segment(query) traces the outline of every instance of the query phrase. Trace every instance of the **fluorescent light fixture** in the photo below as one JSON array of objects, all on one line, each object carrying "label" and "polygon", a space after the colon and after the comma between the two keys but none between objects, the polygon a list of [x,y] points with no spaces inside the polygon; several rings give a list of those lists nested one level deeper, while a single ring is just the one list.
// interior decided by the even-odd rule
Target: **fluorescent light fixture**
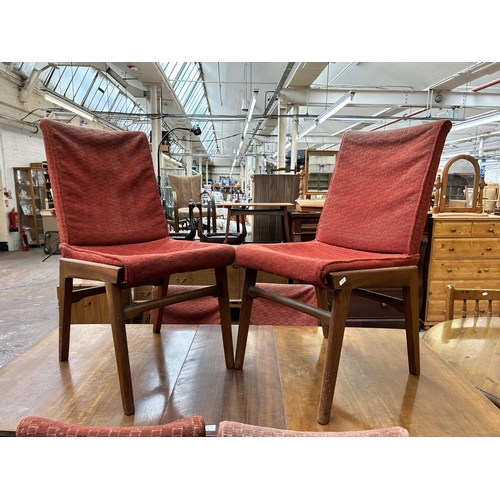
[{"label": "fluorescent light fixture", "polygon": [[255,108],[257,97],[259,90],[255,89],[253,92],[252,100],[249,107],[245,121],[245,124],[238,148],[234,158],[230,173],[230,176],[235,166],[246,136],[251,119]]},{"label": "fluorescent light fixture", "polygon": [[88,120],[92,121],[94,120],[94,116],[73,104],[70,103],[58,97],[48,93],[45,93],[45,99],[59,106],[80,116]]},{"label": "fluorescent light fixture", "polygon": [[324,112],[317,117],[317,123],[320,124],[327,120],[330,117],[352,101],[355,93],[354,91],[350,91],[341,98]]},{"label": "fluorescent light fixture", "polygon": [[460,130],[471,127],[482,125],[496,121],[500,121],[500,112],[491,113],[486,115],[480,115],[476,117],[470,119],[453,125],[452,130]]},{"label": "fluorescent light fixture", "polygon": [[344,107],[351,102],[355,94],[354,90],[347,93],[321,114],[306,128],[299,133],[298,138],[299,140],[309,133],[318,125],[325,121]]}]

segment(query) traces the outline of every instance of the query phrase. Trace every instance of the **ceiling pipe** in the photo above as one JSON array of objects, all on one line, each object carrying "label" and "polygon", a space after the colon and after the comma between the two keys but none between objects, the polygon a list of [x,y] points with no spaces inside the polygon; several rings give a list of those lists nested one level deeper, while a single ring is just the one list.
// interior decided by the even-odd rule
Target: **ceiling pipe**
[{"label": "ceiling pipe", "polygon": [[471,88],[471,92],[476,92],[484,89],[497,84],[500,83],[500,79],[496,79],[496,80],[491,81],[482,85],[476,87],[472,89]]},{"label": "ceiling pipe", "polygon": [[7,125],[22,129],[23,130],[27,130],[33,133],[39,133],[39,127],[35,124],[28,123],[8,116],[6,115],[0,114],[0,123],[3,123]]}]

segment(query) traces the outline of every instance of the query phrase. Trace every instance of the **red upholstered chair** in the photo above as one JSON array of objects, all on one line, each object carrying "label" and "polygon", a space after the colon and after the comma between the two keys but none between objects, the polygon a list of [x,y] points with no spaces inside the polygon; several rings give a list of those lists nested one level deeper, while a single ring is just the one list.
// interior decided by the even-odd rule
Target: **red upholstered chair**
[{"label": "red upholstered chair", "polygon": [[[220,320],[219,310],[217,301],[212,297],[203,297],[195,302],[186,302],[165,306],[162,323],[167,324],[218,324]],[[296,310],[292,310],[282,305],[267,301],[256,301],[252,310],[250,325],[285,325],[318,326],[318,319]],[[258,283],[259,287],[266,290],[315,306],[317,304],[315,287],[311,285],[264,283]],[[167,293],[178,293],[183,290],[193,291],[202,287],[185,285],[170,285]],[[152,296],[156,295],[155,289]]]},{"label": "red upholstered chair", "polygon": [[324,432],[304,431],[286,430],[259,426],[228,421],[224,421],[219,424],[217,434],[218,437],[409,437],[408,430],[398,426],[387,428],[338,432]]},{"label": "red upholstered chair", "polygon": [[16,436],[19,437],[202,437],[206,436],[205,423],[203,417],[197,416],[183,418],[166,424],[145,426],[113,427],[91,426],[68,424],[42,417],[30,416],[22,419],[19,423],[16,429]]},{"label": "red upholstered chair", "polygon": [[[166,220],[162,208],[147,137],[142,132],[113,132],[82,128],[44,119],[40,123],[44,141],[60,237],[61,252],[59,286],[60,297],[59,312],[59,361],[68,360],[72,304],[92,294],[106,293],[109,309],[124,413],[129,415],[135,412],[125,323],[145,311],[156,310],[153,332],[160,333],[164,305],[209,295],[218,297],[226,366],[232,369],[234,360],[226,267],[234,263],[234,247],[227,245],[215,245],[169,238]],[[170,274],[214,268],[216,285],[192,292],[166,297]],[[155,285],[159,287],[158,299],[124,307],[121,290],[141,285]],[[103,286],[73,291],[73,278],[101,281]]]},{"label": "red upholstered chair", "polygon": [[[314,285],[320,290],[319,308],[312,308],[274,293],[273,300],[313,315],[328,327],[328,340],[318,416],[318,423],[325,424],[329,422],[347,315],[352,290],[368,288],[398,288],[403,290],[403,298],[399,306],[405,315],[407,350],[410,374],[418,375],[420,370],[419,347],[418,290],[418,271],[419,249],[441,153],[451,125],[451,121],[443,120],[422,125],[381,132],[349,132],[344,135],[314,240],[305,242],[242,245],[236,248],[236,264],[246,268],[234,368],[242,368],[243,364],[253,301],[254,297],[268,297],[270,293],[255,286],[257,271],[264,271]],[[328,312],[327,290],[332,298],[332,311]]]}]

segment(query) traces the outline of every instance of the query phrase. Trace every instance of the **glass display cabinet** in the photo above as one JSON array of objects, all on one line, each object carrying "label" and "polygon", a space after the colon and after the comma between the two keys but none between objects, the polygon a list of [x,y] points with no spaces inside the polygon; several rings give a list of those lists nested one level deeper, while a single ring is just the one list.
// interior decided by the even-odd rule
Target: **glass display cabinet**
[{"label": "glass display cabinet", "polygon": [[36,167],[14,167],[15,186],[16,190],[19,225],[20,230],[25,228],[29,245],[40,246],[44,244],[44,234],[41,211],[45,208],[46,191],[44,169]]}]

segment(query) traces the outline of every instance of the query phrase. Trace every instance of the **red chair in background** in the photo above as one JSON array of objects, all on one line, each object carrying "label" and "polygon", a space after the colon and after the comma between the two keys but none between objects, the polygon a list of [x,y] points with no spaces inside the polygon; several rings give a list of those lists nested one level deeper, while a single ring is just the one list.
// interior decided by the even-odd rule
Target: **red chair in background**
[{"label": "red chair in background", "polygon": [[[147,136],[141,132],[114,132],[84,128],[60,123],[52,120],[42,119],[40,125],[43,135],[60,237],[59,312],[59,361],[68,361],[69,351],[72,304],[90,295],[103,293],[107,295],[124,414],[132,415],[135,411],[125,323],[145,311],[156,310],[153,332],[160,332],[164,306],[209,295],[218,298],[223,345],[226,366],[232,369],[234,360],[226,267],[234,263],[234,247],[174,239],[169,236],[166,219],[162,208]],[[166,297],[170,274],[214,268],[216,285],[199,290]],[[145,285],[158,286],[158,299],[125,306],[122,302],[122,290]],[[100,281],[102,286],[73,291],[73,278]]]},{"label": "red chair in background", "polygon": [[16,437],[204,437],[206,434],[204,419],[200,416],[187,417],[166,424],[145,426],[113,427],[95,426],[68,424],[42,417],[30,416],[22,419],[19,423],[16,429]]},{"label": "red chair in background", "polygon": [[[410,373],[416,375],[420,373],[418,298],[418,271],[419,249],[441,153],[451,125],[450,121],[442,120],[427,124],[379,132],[349,132],[344,135],[318,226],[315,240],[304,242],[242,245],[236,248],[236,265],[246,267],[234,368],[242,369],[254,297],[263,297],[315,316],[324,326],[329,325],[327,348],[320,399],[318,418],[320,425],[329,422],[351,292],[356,289],[373,288],[398,288],[404,291],[400,306],[405,316],[408,361]],[[318,309],[256,287],[257,271],[268,272],[317,287],[320,297]],[[328,310],[327,290],[332,298],[331,314]],[[374,292],[366,291],[367,296],[378,297]]]}]

